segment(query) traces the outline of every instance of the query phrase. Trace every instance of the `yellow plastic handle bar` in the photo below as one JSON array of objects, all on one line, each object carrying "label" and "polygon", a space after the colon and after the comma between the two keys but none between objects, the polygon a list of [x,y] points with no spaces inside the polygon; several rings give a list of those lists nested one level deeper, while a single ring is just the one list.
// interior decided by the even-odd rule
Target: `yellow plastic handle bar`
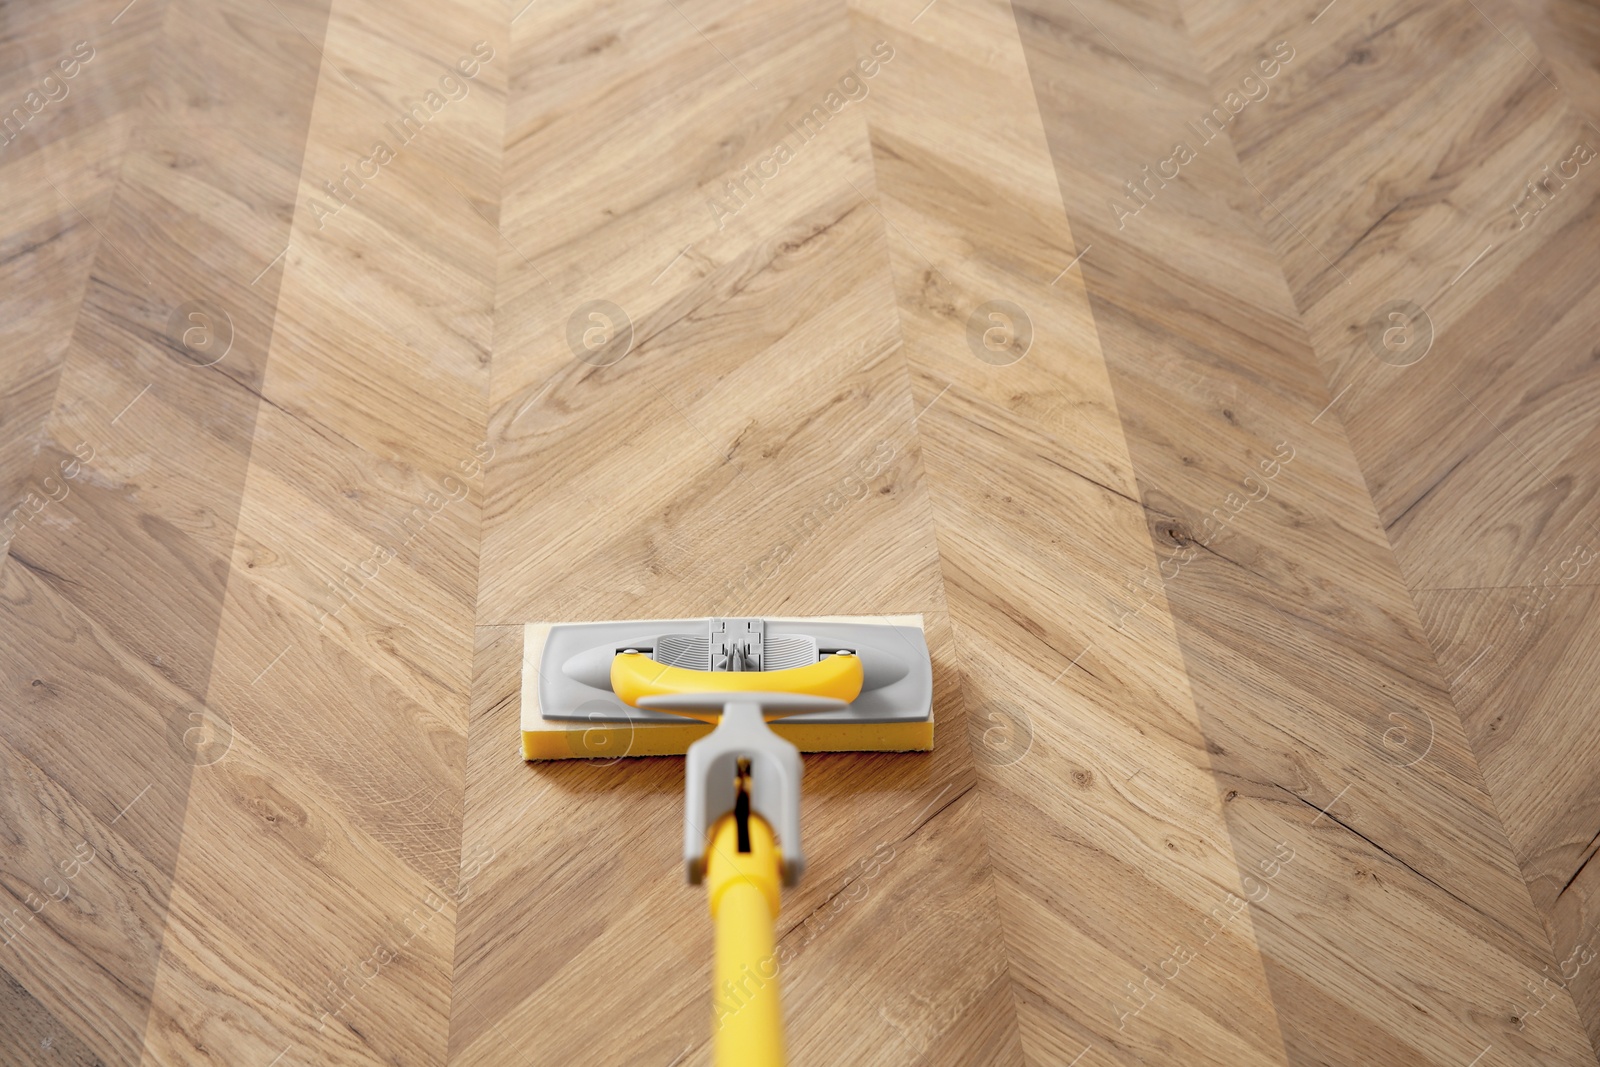
[{"label": "yellow plastic handle bar", "polygon": [[753,812],[748,814],[748,852],[739,852],[736,816],[724,815],[713,829],[706,874],[710,910],[715,926],[714,1009],[714,1064],[718,1067],[783,1067],[785,1060],[774,923],[779,910],[780,855],[773,833],[767,822]]},{"label": "yellow plastic handle bar", "polygon": [[775,671],[702,671],[663,664],[640,652],[619,652],[611,662],[611,685],[613,692],[628,705],[637,706],[640,699],[654,695],[752,691],[803,694],[852,702],[859,694],[863,684],[863,671],[860,660],[854,655],[833,654],[814,664]]}]

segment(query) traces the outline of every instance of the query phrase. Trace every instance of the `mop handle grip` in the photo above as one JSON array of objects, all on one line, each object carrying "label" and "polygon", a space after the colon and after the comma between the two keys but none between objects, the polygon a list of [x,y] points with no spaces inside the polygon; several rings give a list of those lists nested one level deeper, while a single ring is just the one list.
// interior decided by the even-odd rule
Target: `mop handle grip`
[{"label": "mop handle grip", "polygon": [[740,841],[738,819],[731,813],[722,817],[714,827],[706,862],[709,905],[715,927],[714,1008],[714,1063],[719,1067],[783,1067],[785,1060],[774,923],[779,909],[780,855],[771,827],[754,812],[747,814],[747,840]]}]

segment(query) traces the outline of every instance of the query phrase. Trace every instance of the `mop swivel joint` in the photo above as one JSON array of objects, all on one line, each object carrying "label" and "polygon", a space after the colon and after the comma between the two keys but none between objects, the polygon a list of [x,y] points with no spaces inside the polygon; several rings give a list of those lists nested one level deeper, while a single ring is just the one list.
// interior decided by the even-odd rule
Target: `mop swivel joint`
[{"label": "mop swivel joint", "polygon": [[803,694],[749,691],[659,695],[641,698],[640,707],[673,712],[720,712],[715,731],[688,747],[686,764],[684,858],[688,882],[699,885],[704,877],[711,830],[723,816],[734,812],[740,804],[741,787],[748,798],[749,811],[763,818],[773,829],[779,843],[783,885],[793,886],[802,878],[805,862],[800,833],[800,790],[802,766],[799,750],[768,727],[767,718],[838,710],[845,706],[842,701]]}]

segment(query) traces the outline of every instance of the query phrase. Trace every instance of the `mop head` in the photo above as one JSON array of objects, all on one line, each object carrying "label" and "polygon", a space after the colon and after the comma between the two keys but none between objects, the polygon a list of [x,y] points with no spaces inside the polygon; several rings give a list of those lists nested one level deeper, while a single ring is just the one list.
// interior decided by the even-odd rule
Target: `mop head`
[{"label": "mop head", "polygon": [[[711,689],[794,692],[847,700],[844,710],[772,721],[772,729],[805,752],[931,750],[933,743],[932,680],[922,615],[785,618],[730,618],[582,623],[529,622],[525,625],[521,707],[522,748],[525,760],[680,755],[714,728],[713,724],[635,705],[641,697]],[[839,666],[847,661],[860,688],[841,695]]]}]

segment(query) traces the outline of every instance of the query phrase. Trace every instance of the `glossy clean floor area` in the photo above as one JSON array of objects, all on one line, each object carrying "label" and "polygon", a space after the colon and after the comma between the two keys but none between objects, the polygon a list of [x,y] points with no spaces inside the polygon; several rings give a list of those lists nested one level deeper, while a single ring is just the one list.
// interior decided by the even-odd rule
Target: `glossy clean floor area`
[{"label": "glossy clean floor area", "polygon": [[1600,601],[1600,12],[1579,0],[749,0],[220,0],[49,0],[0,6],[0,1063],[257,1065],[709,1064],[711,935],[703,894],[681,883],[682,760],[615,758],[524,764],[517,729],[524,622],[693,617],[921,614],[935,663],[934,751],[806,758],[807,874],[778,919],[793,1064],[1586,1065],[1600,1040]]}]

